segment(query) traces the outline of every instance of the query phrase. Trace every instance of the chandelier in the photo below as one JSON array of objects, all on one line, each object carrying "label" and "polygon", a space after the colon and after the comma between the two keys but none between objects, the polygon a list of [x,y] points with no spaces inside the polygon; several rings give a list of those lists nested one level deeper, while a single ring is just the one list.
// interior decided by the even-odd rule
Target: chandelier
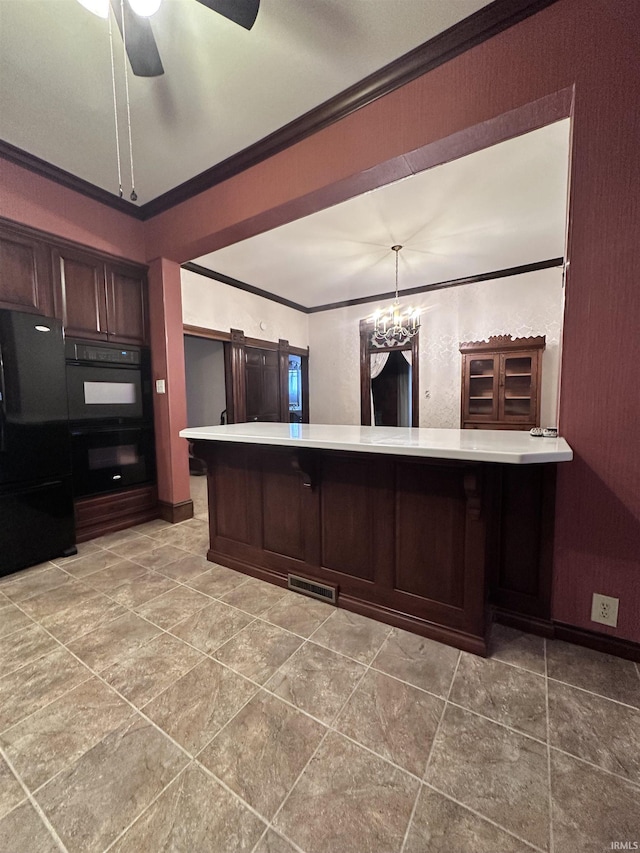
[{"label": "chandelier", "polygon": [[395,301],[388,309],[379,310],[375,312],[371,319],[374,325],[374,330],[371,337],[371,342],[377,346],[390,346],[401,345],[409,341],[417,332],[419,328],[419,309],[408,308],[403,311],[400,305],[398,295],[398,264],[399,252],[403,247],[399,245],[393,245],[390,249],[395,252]]}]

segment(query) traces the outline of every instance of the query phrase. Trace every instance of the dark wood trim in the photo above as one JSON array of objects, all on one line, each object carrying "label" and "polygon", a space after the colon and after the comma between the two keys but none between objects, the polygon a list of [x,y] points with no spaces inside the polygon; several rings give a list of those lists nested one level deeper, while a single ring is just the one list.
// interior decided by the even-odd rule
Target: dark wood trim
[{"label": "dark wood trim", "polygon": [[245,346],[245,338],[243,330],[231,329],[231,337],[229,345],[229,373],[230,382],[227,382],[227,389],[231,391],[232,405],[228,407],[227,419],[228,423],[241,423],[246,421],[246,369]]},{"label": "dark wood trim", "polygon": [[160,515],[157,499],[157,491],[155,486],[143,486],[79,499],[74,502],[76,522],[76,543],[84,542],[96,537],[131,527],[156,518]]},{"label": "dark wood trim", "polygon": [[53,181],[59,185],[83,195],[138,220],[146,219],[142,206],[137,206],[132,202],[106,190],[5,141],[0,140],[0,157],[6,160]]},{"label": "dark wood trim", "polygon": [[224,332],[203,327],[195,326],[184,324],[183,327],[183,334],[198,337],[225,342],[230,341],[231,337],[230,332]]},{"label": "dark wood trim", "polygon": [[129,268],[146,275],[148,271],[148,265],[138,261],[108,253],[87,245],[75,242],[7,218],[0,216],[0,225],[12,230],[17,234],[48,243],[47,248],[55,248],[75,251],[90,252],[93,257],[107,263],[125,264]]},{"label": "dark wood trim", "polygon": [[460,342],[459,349],[461,353],[481,351],[485,352],[504,351],[508,351],[524,349],[544,349],[546,343],[545,336],[539,336],[524,338],[520,337],[514,338],[509,334],[505,335],[490,336],[488,340],[469,342]]},{"label": "dark wood trim", "polygon": [[[439,282],[405,289],[399,292],[399,296],[403,297],[427,292],[508,277],[564,265],[564,257],[558,257],[541,261],[488,272],[456,279]],[[330,310],[392,299],[396,296],[394,290],[384,293],[376,294],[333,303],[329,303],[304,309],[305,313],[311,314]]]},{"label": "dark wood trim", "polygon": [[189,519],[193,517],[194,513],[193,501],[189,498],[188,500],[173,504],[169,502],[159,501],[158,506],[160,517],[164,520],[173,523],[178,523]]},{"label": "dark wood trim", "polygon": [[493,621],[529,633],[576,644],[604,653],[630,660],[640,662],[640,643],[635,642],[612,636],[590,631],[563,623],[541,619],[527,615],[495,608],[493,612]]},{"label": "dark wood trim", "polygon": [[388,94],[525,19],[553,4],[557,0],[495,0],[489,4],[408,53],[400,57],[347,89],[250,146],[143,205],[141,209],[143,218],[148,219],[161,213],[273,156]]},{"label": "dark wood trim", "polygon": [[304,313],[308,313],[309,309],[302,305],[244,282],[221,273],[217,272],[199,264],[189,262],[181,265],[183,269],[187,270],[252,294],[269,300]]},{"label": "dark wood trim", "polygon": [[[393,299],[396,294],[392,291],[311,307],[306,307],[240,281],[222,275],[200,265],[188,263],[182,265],[182,269],[188,269],[201,275],[221,282],[277,303],[282,304],[306,314],[310,314],[385,300]],[[435,290],[450,288],[533,272],[540,270],[563,266],[564,258],[559,257],[465,277],[406,289],[400,292],[399,296],[409,296]]]},{"label": "dark wood trim", "polygon": [[289,423],[289,402],[288,383],[289,357],[290,349],[288,340],[280,339],[277,346],[278,356],[278,374],[280,390],[280,409],[279,416],[280,422]]},{"label": "dark wood trim", "polygon": [[587,647],[597,651],[635,661],[640,663],[640,643],[629,641],[609,635],[594,632],[568,625],[563,623],[554,622],[554,638]]}]

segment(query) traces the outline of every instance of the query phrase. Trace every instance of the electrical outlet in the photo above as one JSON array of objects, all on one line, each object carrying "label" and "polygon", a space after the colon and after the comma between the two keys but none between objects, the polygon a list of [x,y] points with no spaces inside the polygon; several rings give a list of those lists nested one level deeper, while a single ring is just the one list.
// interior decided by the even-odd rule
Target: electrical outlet
[{"label": "electrical outlet", "polygon": [[591,620],[598,623],[613,627],[617,627],[619,599],[595,593],[594,592],[592,600]]}]

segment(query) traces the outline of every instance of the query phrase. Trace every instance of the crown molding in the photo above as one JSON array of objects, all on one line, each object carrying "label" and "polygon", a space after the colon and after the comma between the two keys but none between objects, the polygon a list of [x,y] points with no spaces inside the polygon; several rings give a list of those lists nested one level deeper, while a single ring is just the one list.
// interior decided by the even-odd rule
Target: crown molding
[{"label": "crown molding", "polygon": [[[228,276],[201,265],[189,262],[182,265],[182,269],[187,270],[288,307],[306,314],[316,313],[391,299],[395,297],[395,292],[391,291],[338,302],[328,303],[313,307],[307,307],[237,279]],[[564,266],[564,257],[557,257],[532,263],[492,271],[471,276],[408,288],[399,292],[399,296],[408,296],[436,290],[449,288],[533,272],[540,270]]]},{"label": "crown molding", "polygon": [[426,42],[257,142],[139,207],[103,189],[6,142],[0,141],[0,156],[6,159],[136,219],[147,220],[260,163],[375,101],[558,1],[554,0],[495,0],[489,4]]}]

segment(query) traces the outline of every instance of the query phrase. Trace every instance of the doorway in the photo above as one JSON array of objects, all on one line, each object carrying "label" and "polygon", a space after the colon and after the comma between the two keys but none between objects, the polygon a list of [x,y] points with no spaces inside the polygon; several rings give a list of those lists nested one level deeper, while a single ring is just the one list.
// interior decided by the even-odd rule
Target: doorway
[{"label": "doorway", "polygon": [[386,362],[375,377],[372,370],[371,390],[373,405],[374,426],[389,426],[410,427],[412,422],[411,399],[411,367],[403,351],[395,351],[386,352]]}]

